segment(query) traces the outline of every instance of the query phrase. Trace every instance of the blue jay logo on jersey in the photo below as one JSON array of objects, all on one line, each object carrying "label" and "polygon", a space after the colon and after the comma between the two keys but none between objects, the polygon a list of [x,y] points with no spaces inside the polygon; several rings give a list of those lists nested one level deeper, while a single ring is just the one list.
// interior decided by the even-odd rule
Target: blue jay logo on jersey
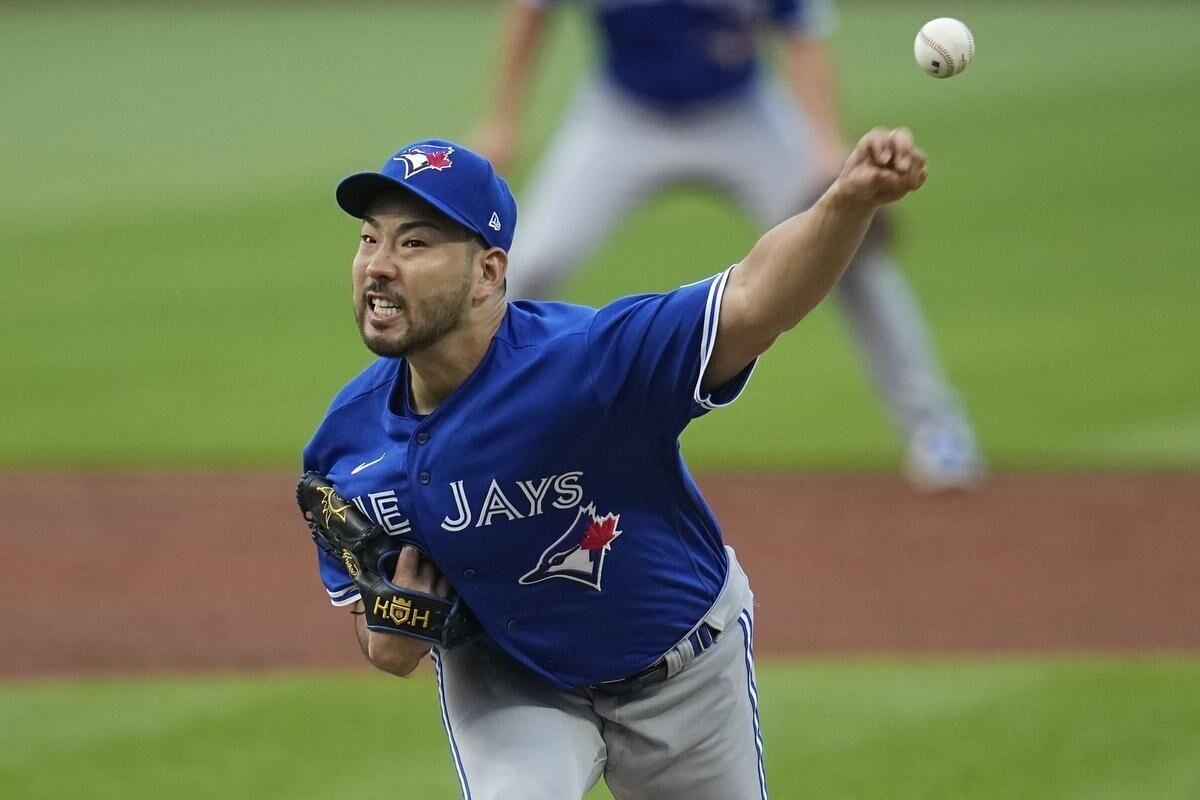
[{"label": "blue jay logo on jersey", "polygon": [[600,591],[605,556],[611,548],[613,540],[622,533],[617,527],[620,515],[611,513],[598,517],[593,502],[579,508],[575,519],[567,531],[543,552],[536,567],[518,580],[520,584],[527,585],[555,578],[562,578],[580,583]]},{"label": "blue jay logo on jersey", "polygon": [[451,147],[437,147],[429,145],[417,145],[402,153],[393,157],[393,161],[398,161],[403,163],[405,171],[405,179],[429,169],[440,171],[450,168],[453,164],[449,157],[455,150]]}]

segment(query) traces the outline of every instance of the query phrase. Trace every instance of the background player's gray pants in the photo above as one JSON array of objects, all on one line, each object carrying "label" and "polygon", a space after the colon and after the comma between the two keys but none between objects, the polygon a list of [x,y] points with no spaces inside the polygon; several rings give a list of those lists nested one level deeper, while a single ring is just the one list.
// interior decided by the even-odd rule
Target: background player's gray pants
[{"label": "background player's gray pants", "polygon": [[704,621],[723,632],[714,645],[670,678],[630,697],[605,696],[588,690],[560,691],[479,642],[435,654],[444,720],[465,797],[474,800],[566,800],[582,797],[603,774],[616,800],[754,800],[766,797],[752,656],[753,598],[746,578],[729,548],[730,570],[724,591]]},{"label": "background player's gray pants", "polygon": [[[709,185],[734,197],[764,230],[806,208],[822,189],[813,159],[809,122],[781,86],[771,83],[758,84],[753,91],[683,114],[667,114],[639,103],[597,78],[583,85],[523,197],[508,279],[510,297],[548,297],[636,207],[666,185],[684,183]],[[836,295],[873,380],[909,440],[922,425],[966,427],[956,399],[942,375],[917,304],[905,280],[881,245],[866,244],[837,287]],[[706,275],[723,265],[709,265],[700,272]]]}]

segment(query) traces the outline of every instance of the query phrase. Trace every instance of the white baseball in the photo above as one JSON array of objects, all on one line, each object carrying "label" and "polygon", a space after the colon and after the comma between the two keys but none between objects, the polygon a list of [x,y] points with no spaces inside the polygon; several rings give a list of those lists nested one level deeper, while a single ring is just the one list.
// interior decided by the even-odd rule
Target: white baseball
[{"label": "white baseball", "polygon": [[972,33],[964,23],[956,19],[945,17],[930,20],[919,31],[914,44],[914,55],[919,66],[928,74],[936,78],[950,78],[963,72],[973,59],[975,47]]}]

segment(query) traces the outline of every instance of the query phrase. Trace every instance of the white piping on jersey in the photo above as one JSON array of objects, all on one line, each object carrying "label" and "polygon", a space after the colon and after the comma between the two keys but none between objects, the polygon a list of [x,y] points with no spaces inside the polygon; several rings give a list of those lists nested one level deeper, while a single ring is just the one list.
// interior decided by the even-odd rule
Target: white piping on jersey
[{"label": "white piping on jersey", "polygon": [[694,390],[694,402],[706,409],[710,410],[730,405],[738,398],[747,385],[757,363],[757,359],[751,364],[750,371],[738,392],[724,402],[713,402],[711,394],[701,395],[701,384],[715,346],[721,305],[724,290],[730,273],[737,265],[735,264],[713,279],[706,304],[701,342],[701,361],[699,374]]},{"label": "white piping on jersey", "polygon": [[361,599],[361,595],[355,586],[352,585],[336,591],[327,590],[332,604],[336,607],[348,605]]}]

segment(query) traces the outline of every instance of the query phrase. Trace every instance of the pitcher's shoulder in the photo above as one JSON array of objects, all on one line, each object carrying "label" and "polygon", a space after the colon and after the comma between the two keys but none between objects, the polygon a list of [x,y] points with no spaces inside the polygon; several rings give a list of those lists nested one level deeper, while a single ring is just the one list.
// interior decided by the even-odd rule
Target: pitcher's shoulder
[{"label": "pitcher's shoulder", "polygon": [[357,399],[389,386],[392,384],[398,372],[402,359],[381,357],[371,363],[338,391],[330,405],[328,414],[341,407],[351,404]]},{"label": "pitcher's shoulder", "polygon": [[585,334],[597,313],[597,309],[585,306],[562,302],[523,300],[509,301],[505,320],[497,334],[497,338],[514,348],[529,347],[568,337]]}]

